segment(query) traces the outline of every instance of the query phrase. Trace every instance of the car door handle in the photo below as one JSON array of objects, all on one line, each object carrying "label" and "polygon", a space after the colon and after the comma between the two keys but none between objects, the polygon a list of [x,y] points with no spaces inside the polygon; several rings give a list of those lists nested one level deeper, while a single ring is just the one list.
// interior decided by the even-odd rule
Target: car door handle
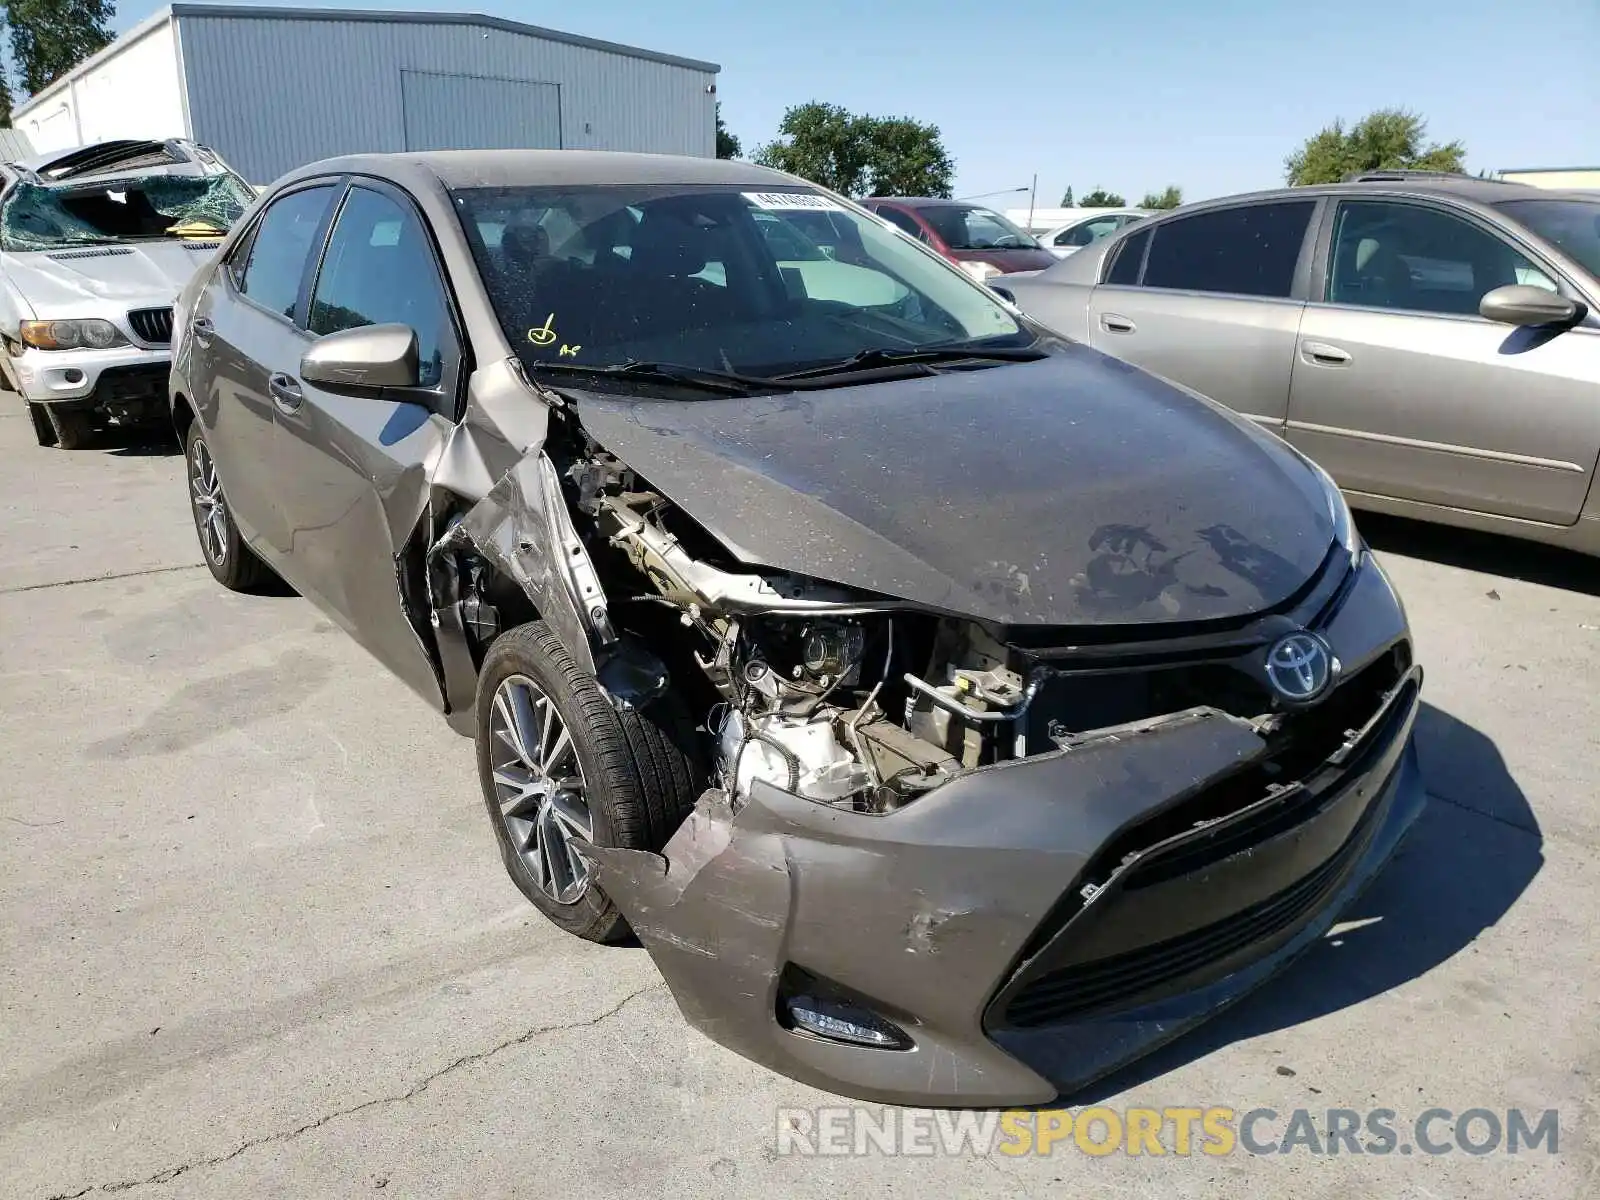
[{"label": "car door handle", "polygon": [[1100,325],[1105,331],[1115,333],[1130,333],[1135,332],[1136,328],[1134,321],[1120,315],[1112,313],[1105,313],[1100,316]]},{"label": "car door handle", "polygon": [[1353,359],[1347,351],[1329,344],[1313,341],[1307,341],[1302,344],[1302,354],[1308,363],[1327,366],[1341,366],[1349,364]]},{"label": "car door handle", "polygon": [[209,318],[197,317],[190,322],[190,331],[196,342],[202,346],[209,346],[214,332],[213,322]]},{"label": "car door handle", "polygon": [[303,405],[303,394],[299,383],[286,373],[274,373],[269,377],[268,389],[276,406],[285,413],[294,413]]}]

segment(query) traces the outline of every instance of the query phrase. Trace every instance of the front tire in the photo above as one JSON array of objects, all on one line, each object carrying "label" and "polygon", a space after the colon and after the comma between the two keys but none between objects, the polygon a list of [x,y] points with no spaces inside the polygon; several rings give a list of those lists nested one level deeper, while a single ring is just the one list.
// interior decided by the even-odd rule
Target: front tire
[{"label": "front tire", "polygon": [[75,450],[85,448],[91,443],[94,433],[93,415],[89,410],[65,407],[59,404],[44,405],[55,436],[55,443],[63,450]]},{"label": "front tire", "polygon": [[270,570],[246,545],[228,508],[214,461],[200,425],[197,420],[190,426],[185,439],[186,477],[188,481],[192,513],[203,556],[214,578],[230,590],[244,592],[255,591],[272,576]]},{"label": "front tire", "polygon": [[670,693],[642,709],[617,710],[542,620],[506,632],[491,647],[479,676],[476,707],[477,758],[484,798],[507,871],[521,892],[556,925],[587,941],[612,942],[628,935],[627,923],[571,843],[576,836],[597,845],[658,852],[695,804],[702,779],[690,726]]},{"label": "front tire", "polygon": [[54,446],[57,440],[56,430],[44,405],[28,401],[26,406],[38,444],[45,447]]}]

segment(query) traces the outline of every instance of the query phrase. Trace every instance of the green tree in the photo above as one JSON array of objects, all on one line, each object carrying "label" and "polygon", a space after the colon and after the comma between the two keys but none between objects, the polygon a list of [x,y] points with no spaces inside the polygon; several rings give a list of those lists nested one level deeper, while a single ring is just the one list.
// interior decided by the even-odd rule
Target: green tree
[{"label": "green tree", "polygon": [[1069,185],[1065,191],[1060,202],[1060,206],[1064,208],[1070,208],[1075,206],[1074,199],[1073,188]]},{"label": "green tree", "polygon": [[1123,207],[1126,203],[1124,197],[1116,193],[1108,191],[1102,188],[1097,187],[1079,201],[1079,205],[1086,208],[1109,207]]},{"label": "green tree", "polygon": [[1337,182],[1354,173],[1383,170],[1412,169],[1453,172],[1464,171],[1465,146],[1461,141],[1425,144],[1427,124],[1420,115],[1401,109],[1385,109],[1372,112],[1347,130],[1341,120],[1336,120],[1313,136],[1285,160],[1286,181],[1295,186]]},{"label": "green tree", "polygon": [[720,159],[734,159],[740,156],[742,149],[741,140],[727,129],[722,117],[719,101],[716,106],[715,123],[716,147],[716,157]]},{"label": "green tree", "polygon": [[1169,210],[1179,207],[1182,203],[1182,189],[1176,185],[1169,185],[1158,193],[1154,192],[1146,193],[1141,202],[1140,207],[1153,210]]},{"label": "green tree", "polygon": [[937,127],[905,117],[895,118],[866,118],[871,124],[868,141],[871,153],[869,159],[870,193],[877,196],[896,195],[950,197],[955,164],[942,145]]},{"label": "green tree", "polygon": [[6,6],[12,56],[19,74],[22,89],[31,95],[41,90],[69,71],[81,61],[109,44],[113,36],[107,23],[116,15],[114,0],[12,0]]},{"label": "green tree", "polygon": [[779,138],[757,151],[757,163],[794,174],[850,196],[901,194],[949,197],[955,166],[942,145],[937,127],[906,118],[883,118],[854,114],[839,106],[818,102],[789,107],[779,128]]},{"label": "green tree", "polygon": [[2,65],[0,68],[0,128],[11,128],[13,102],[8,78],[6,76]]}]

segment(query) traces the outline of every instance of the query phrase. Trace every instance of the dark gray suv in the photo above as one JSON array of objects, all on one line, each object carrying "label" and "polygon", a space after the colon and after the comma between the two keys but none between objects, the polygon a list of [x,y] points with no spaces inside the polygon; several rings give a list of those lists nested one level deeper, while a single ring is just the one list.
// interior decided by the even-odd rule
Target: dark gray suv
[{"label": "dark gray suv", "polygon": [[1041,273],[992,281],[1027,313],[1060,332],[1201,392],[1285,437],[1329,470],[1356,506],[1526,537],[1600,554],[1600,490],[1594,487],[1600,437],[1600,193],[1562,193],[1467,177],[1398,172],[1371,174],[1345,184],[1257,193],[1191,205],[1117,233]]}]

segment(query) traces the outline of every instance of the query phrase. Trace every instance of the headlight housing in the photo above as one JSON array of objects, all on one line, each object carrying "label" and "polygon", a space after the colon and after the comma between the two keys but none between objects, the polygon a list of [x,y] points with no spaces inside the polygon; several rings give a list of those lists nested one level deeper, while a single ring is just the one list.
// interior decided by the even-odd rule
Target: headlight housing
[{"label": "headlight housing", "polygon": [[1003,274],[1001,270],[991,264],[982,262],[966,261],[958,264],[963,271],[980,283]]},{"label": "headlight housing", "polygon": [[114,324],[107,320],[96,318],[80,319],[22,321],[20,328],[21,340],[25,345],[42,350],[95,349],[107,349],[130,344],[128,340]]}]

